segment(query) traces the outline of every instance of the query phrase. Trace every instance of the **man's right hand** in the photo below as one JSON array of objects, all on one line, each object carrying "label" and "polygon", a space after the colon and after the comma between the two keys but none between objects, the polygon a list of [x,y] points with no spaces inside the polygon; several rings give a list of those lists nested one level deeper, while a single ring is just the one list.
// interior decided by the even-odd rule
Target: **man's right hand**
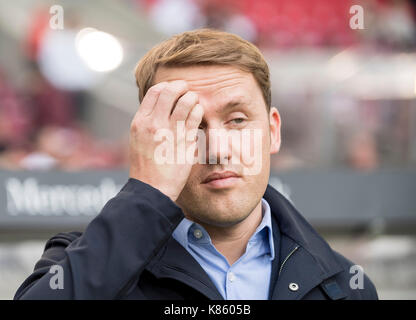
[{"label": "man's right hand", "polygon": [[[198,104],[199,100],[198,96],[195,92],[191,92],[186,82],[182,80],[178,80],[170,82],[160,82],[149,89],[132,121],[130,129],[129,154],[130,158],[130,177],[146,183],[157,189],[175,201],[178,197],[186,183],[192,167],[192,163],[177,163],[176,153],[178,149],[190,151],[196,148],[196,132],[202,120],[204,111],[202,106]],[[158,164],[155,158],[155,150],[161,142],[154,139],[159,129],[166,129],[171,131],[174,137],[174,149],[175,155],[173,164]],[[185,135],[177,136],[176,128],[178,121],[185,121]],[[194,134],[190,137],[187,132],[193,129]]]}]

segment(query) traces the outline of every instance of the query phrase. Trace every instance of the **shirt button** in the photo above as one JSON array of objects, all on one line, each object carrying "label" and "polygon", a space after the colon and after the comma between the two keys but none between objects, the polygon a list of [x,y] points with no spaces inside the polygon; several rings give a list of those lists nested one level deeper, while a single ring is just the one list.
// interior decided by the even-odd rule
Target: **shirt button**
[{"label": "shirt button", "polygon": [[194,233],[195,238],[200,239],[203,235],[201,230],[199,229],[195,229],[193,235]]},{"label": "shirt button", "polygon": [[229,271],[228,278],[230,282],[233,282],[235,280],[235,276],[234,273],[230,272]]},{"label": "shirt button", "polygon": [[289,285],[289,289],[292,291],[296,291],[300,288],[299,287],[297,283],[290,283]]}]

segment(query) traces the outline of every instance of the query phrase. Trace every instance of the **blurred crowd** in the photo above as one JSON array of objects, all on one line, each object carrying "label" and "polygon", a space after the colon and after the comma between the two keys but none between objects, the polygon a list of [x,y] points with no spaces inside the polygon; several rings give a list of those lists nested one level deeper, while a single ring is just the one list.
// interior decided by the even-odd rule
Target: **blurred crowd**
[{"label": "blurred crowd", "polygon": [[52,86],[40,73],[34,65],[31,72],[27,74],[26,87],[18,89],[12,86],[4,75],[0,72],[0,168],[12,170],[24,169],[31,170],[61,169],[68,170],[97,169],[113,168],[122,164],[125,160],[122,150],[122,145],[99,140],[93,137],[80,120],[80,113],[78,109],[83,106],[83,92],[75,93],[61,90]]},{"label": "blurred crowd", "polygon": [[[151,18],[156,29],[167,34],[172,34],[199,27],[210,27],[225,30],[237,34],[263,48],[319,47],[326,46],[346,46],[365,43],[369,45],[376,45],[384,48],[403,49],[413,49],[416,44],[416,35],[414,26],[416,15],[416,0],[361,0],[357,1],[347,0],[338,1],[328,0],[295,0],[287,1],[263,0],[137,0],[139,9],[144,9]],[[365,28],[358,33],[350,28],[349,20],[355,11],[350,13],[350,8],[354,5],[361,5],[365,13]]]},{"label": "blurred crowd", "polygon": [[[45,51],[51,47],[46,40],[50,40],[49,24],[50,16],[47,7],[40,7],[31,14],[25,35],[20,46],[23,50],[22,58],[25,66],[24,73],[18,76],[23,79],[18,86],[0,69],[0,168],[11,170],[48,170],[52,169],[67,170],[106,169],[114,168],[125,165],[126,160],[124,144],[118,141],[108,141],[97,138],[88,129],[88,125],[84,122],[86,109],[88,108],[88,92],[80,86],[76,86],[74,72],[78,78],[89,78],[87,73],[82,74],[74,70],[77,65],[72,62],[65,41],[53,45],[63,52],[56,55],[61,64],[70,66],[72,74],[56,74],[55,78],[61,77],[52,82],[54,74],[46,73],[42,61],[49,57]],[[71,26],[77,23],[73,20],[75,16],[67,15],[65,34],[71,33]],[[52,60],[51,67],[58,66]]]},{"label": "blurred crowd", "polygon": [[[402,52],[414,52],[416,47],[416,0],[374,0],[358,1],[365,11],[365,29],[357,31],[351,29],[348,22],[351,16],[349,9],[357,1],[308,0],[275,1],[269,0],[134,0],[125,3],[146,14],[156,30],[168,35],[199,27],[212,27],[236,33],[258,45],[261,49],[280,50],[299,48],[315,48],[367,46],[380,50]],[[0,168],[12,170],[38,170],[59,169],[64,170],[107,169],[127,166],[126,145],[124,141],[109,141],[93,136],[84,120],[89,101],[88,90],[63,86],[45,77],[39,57],[43,41],[46,37],[50,15],[46,9],[34,12],[22,44],[24,48],[25,69],[23,85],[17,85],[0,69]],[[344,97],[332,97],[334,129],[330,133],[336,136],[323,144],[315,142],[327,134],[322,132],[322,122],[318,125],[310,119],[320,112],[321,102],[306,89],[303,95],[278,97],[280,110],[283,118],[283,147],[278,157],[273,157],[273,168],[283,169],[334,164],[367,170],[376,168],[383,164],[404,165],[409,157],[410,130],[416,130],[409,127],[410,109],[414,107],[411,101],[365,101],[349,100]],[[80,69],[77,75],[79,81],[87,81],[88,74]],[[77,21],[67,20],[66,33],[77,25]],[[328,157],[321,157],[322,153],[333,153]],[[66,59],[71,59],[67,51]]]}]

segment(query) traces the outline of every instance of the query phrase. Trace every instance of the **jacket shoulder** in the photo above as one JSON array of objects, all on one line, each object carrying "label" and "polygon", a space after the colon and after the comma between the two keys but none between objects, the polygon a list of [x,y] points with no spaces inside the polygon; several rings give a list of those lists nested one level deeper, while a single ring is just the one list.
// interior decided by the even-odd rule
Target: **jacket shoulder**
[{"label": "jacket shoulder", "polygon": [[365,272],[363,268],[359,265],[353,262],[338,252],[333,249],[335,256],[338,261],[342,266],[344,270],[335,276],[338,283],[348,295],[348,299],[359,300],[378,300],[378,296],[377,291],[375,286]]},{"label": "jacket shoulder", "polygon": [[41,257],[34,266],[34,270],[32,274],[22,283],[18,289],[15,294],[14,299],[20,299],[28,289],[32,286],[44,275],[49,272],[51,266],[57,263],[65,258],[65,249],[74,241],[80,237],[83,233],[76,231],[72,231],[74,232],[59,233],[50,238],[45,244],[44,251]]},{"label": "jacket shoulder", "polygon": [[39,269],[46,266],[49,266],[65,258],[65,250],[67,246],[68,246],[82,235],[82,232],[76,231],[66,232],[59,233],[50,238],[46,243],[44,249],[41,259],[37,262],[35,266],[35,270]]}]

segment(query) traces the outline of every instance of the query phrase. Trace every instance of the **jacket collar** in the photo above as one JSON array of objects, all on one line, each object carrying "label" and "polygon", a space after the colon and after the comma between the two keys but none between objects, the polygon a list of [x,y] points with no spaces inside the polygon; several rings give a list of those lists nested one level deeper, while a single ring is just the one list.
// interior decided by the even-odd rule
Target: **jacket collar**
[{"label": "jacket collar", "polygon": [[171,236],[165,247],[145,268],[157,278],[171,278],[182,282],[193,288],[203,294],[208,298],[212,300],[223,300],[223,298],[216,288],[207,274],[199,264],[186,250],[183,246],[172,237]]},{"label": "jacket collar", "polygon": [[[268,184],[264,197],[270,205],[274,222],[278,224],[280,232],[295,243],[303,248],[316,259],[316,261],[323,274],[331,273],[335,270],[343,269],[342,268],[329,245],[327,243],[312,227],[305,219],[284,196]],[[283,249],[291,249],[290,241],[288,239],[286,244],[282,243]],[[281,258],[285,258],[285,252],[281,252]]]},{"label": "jacket collar", "polygon": [[[274,259],[272,270],[272,276],[270,290],[270,299],[300,299],[308,292],[326,279],[344,270],[340,264],[329,246],[316,232],[285,197],[272,187],[269,184],[263,197],[270,205],[273,224],[278,226],[280,237],[274,237],[274,244],[275,250],[280,250],[278,256],[280,260]],[[194,258],[171,236],[164,249],[145,268],[158,278],[172,278],[183,282],[197,290],[210,299],[219,300],[223,299],[207,274]],[[298,284],[299,288],[297,291],[291,291],[288,286],[292,282]],[[297,247],[290,257],[286,257]],[[279,276],[280,267],[282,269]]]},{"label": "jacket collar", "polygon": [[[272,283],[270,293],[270,299],[301,299],[305,294],[328,278],[344,270],[330,247],[327,243],[312,227],[285,197],[271,186],[268,185],[264,197],[270,205],[274,224],[277,224],[280,232],[280,242],[279,263],[274,265],[272,277],[277,278]],[[295,291],[290,290],[289,284],[296,283],[299,289]]]}]

